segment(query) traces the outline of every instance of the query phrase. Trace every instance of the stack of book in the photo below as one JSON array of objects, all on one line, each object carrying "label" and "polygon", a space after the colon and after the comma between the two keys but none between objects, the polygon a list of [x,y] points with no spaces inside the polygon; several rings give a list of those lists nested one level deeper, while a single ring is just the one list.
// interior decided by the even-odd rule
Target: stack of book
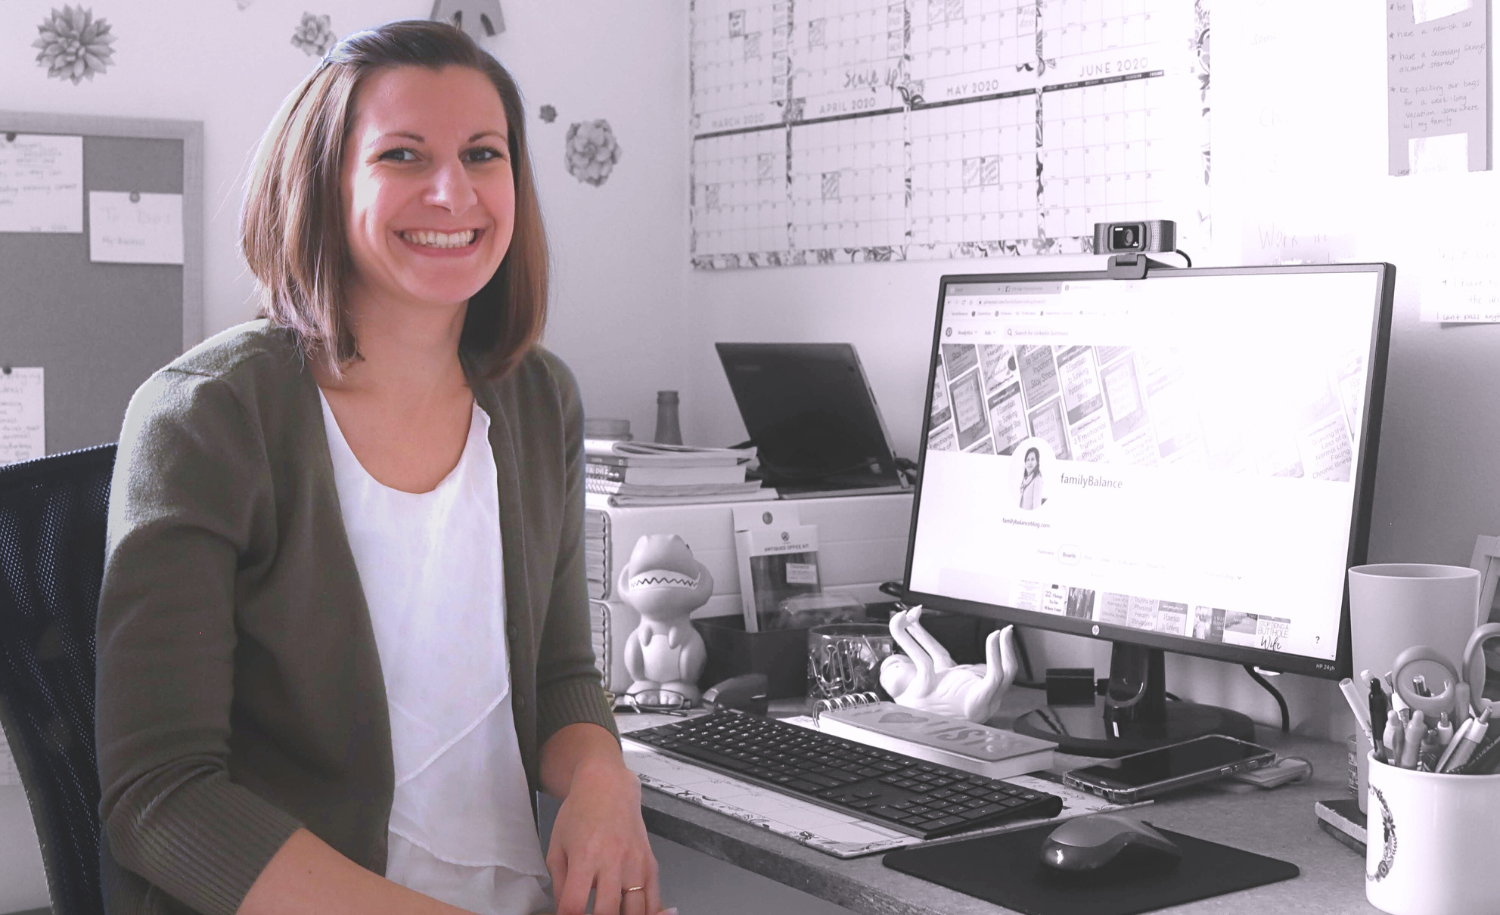
[{"label": "stack of book", "polygon": [[685,504],[707,502],[749,501],[775,497],[774,490],[763,490],[759,480],[745,480],[748,463],[755,455],[755,449],[713,448],[585,438],[587,492],[607,497],[609,504],[617,506]]}]

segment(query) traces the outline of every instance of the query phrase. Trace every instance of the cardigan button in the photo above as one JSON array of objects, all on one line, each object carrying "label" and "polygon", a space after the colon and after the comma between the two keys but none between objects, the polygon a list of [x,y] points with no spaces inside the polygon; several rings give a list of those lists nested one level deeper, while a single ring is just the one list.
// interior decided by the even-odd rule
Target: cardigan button
[{"label": "cardigan button", "polygon": [[517,625],[511,622],[507,627],[507,632],[509,637],[513,642],[519,638],[519,631]]},{"label": "cardigan button", "polygon": [[518,695],[514,697],[516,707],[524,709],[526,704],[526,700],[524,696]]}]

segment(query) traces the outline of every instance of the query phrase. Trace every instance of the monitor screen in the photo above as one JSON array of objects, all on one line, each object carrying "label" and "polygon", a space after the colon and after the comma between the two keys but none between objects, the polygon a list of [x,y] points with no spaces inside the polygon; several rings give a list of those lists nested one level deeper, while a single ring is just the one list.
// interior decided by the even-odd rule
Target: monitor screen
[{"label": "monitor screen", "polygon": [[947,276],[941,283],[907,576],[908,601],[1088,636],[1326,677],[1348,674],[1345,570],[1365,557],[1394,267],[1377,265],[1161,270],[1139,280],[1113,279],[1102,273]]}]

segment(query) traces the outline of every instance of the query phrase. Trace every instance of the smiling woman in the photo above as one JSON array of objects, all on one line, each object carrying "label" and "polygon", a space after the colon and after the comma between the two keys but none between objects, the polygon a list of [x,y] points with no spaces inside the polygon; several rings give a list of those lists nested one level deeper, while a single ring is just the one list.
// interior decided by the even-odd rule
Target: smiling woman
[{"label": "smiling woman", "polygon": [[[537,343],[546,319],[547,247],[527,157],[520,95],[506,70],[458,29],[440,23],[403,21],[351,36],[335,46],[289,98],[263,139],[242,213],[242,249],[262,291],[261,320],[222,332],[158,372],[133,397],[121,431],[98,627],[98,749],[106,843],[102,864],[111,910],[165,913],[537,913],[583,913],[645,915],[661,909],[656,867],[640,815],[640,784],[625,767],[590,645],[584,563],[582,410],[572,373]],[[544,858],[530,794],[539,789],[563,799]]]}]

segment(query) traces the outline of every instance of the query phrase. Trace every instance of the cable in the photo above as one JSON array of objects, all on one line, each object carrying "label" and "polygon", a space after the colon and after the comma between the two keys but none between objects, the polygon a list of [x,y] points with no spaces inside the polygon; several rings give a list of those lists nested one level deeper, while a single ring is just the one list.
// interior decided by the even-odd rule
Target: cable
[{"label": "cable", "polygon": [[1179,249],[1174,249],[1174,253],[1179,255],[1185,259],[1187,268],[1192,268],[1192,262],[1190,256],[1185,252]]},{"label": "cable", "polygon": [[1250,664],[1242,665],[1250,676],[1273,696],[1279,707],[1281,718],[1281,730],[1283,734],[1289,733],[1289,711],[1287,703],[1281,693]]},{"label": "cable", "polygon": [[1020,688],[1033,689],[1045,689],[1045,682],[1035,679],[1028,653],[1021,635],[1022,630],[1018,628],[1013,629],[1014,644],[1024,677],[1018,675],[1013,681],[1012,685]]}]

